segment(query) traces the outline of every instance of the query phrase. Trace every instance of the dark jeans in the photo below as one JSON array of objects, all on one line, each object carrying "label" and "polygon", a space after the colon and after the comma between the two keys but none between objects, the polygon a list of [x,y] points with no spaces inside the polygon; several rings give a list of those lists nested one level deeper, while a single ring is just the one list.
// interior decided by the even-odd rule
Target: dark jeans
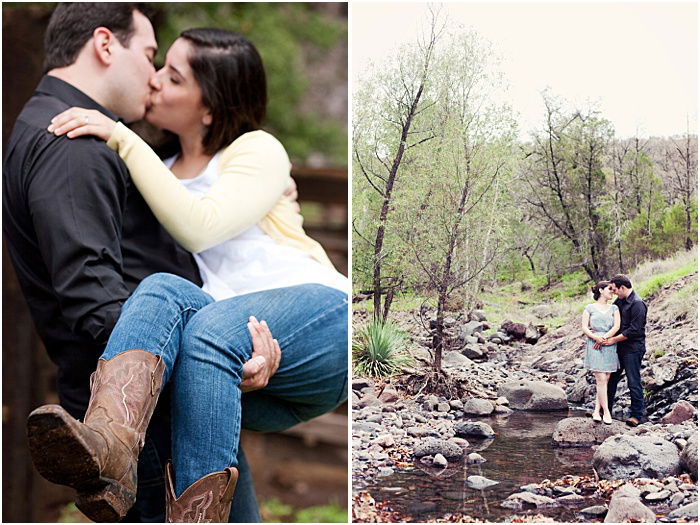
[{"label": "dark jeans", "polygon": [[618,351],[621,368],[615,372],[611,373],[608,384],[608,403],[611,413],[613,408],[618,383],[622,379],[623,372],[626,376],[631,398],[630,416],[638,419],[644,417],[645,413],[645,408],[641,378],[641,367],[644,351],[629,352],[623,351]]}]

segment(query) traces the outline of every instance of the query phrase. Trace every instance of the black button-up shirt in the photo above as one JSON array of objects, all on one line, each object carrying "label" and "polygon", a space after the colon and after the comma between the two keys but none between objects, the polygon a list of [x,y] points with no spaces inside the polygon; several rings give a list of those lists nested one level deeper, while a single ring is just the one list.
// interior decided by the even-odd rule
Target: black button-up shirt
[{"label": "black button-up shirt", "polygon": [[618,351],[629,352],[645,351],[645,327],[646,323],[647,305],[633,290],[630,295],[625,299],[617,298],[613,303],[618,306],[620,313],[621,321],[619,333],[623,335],[628,339],[617,343]]},{"label": "black button-up shirt", "polygon": [[181,248],[159,224],[130,180],[128,170],[117,154],[95,137],[68,138],[55,136],[46,130],[52,117],[72,106],[96,109],[116,120],[114,116],[78,89],[55,77],[45,76],[19,116],[7,144],[3,161],[3,228],[12,261],[37,329],[52,360],[59,366],[59,394],[63,405],[74,415],[80,415],[87,407],[89,378],[119,316],[122,304],[143,278],[155,272],[170,272],[202,284],[192,256]]}]

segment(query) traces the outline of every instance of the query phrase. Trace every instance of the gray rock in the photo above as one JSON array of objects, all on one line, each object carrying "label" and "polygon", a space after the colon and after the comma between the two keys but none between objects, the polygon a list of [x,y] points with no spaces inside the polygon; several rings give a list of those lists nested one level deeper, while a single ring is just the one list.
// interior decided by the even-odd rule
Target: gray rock
[{"label": "gray rock", "polygon": [[370,406],[380,406],[382,403],[377,397],[372,394],[367,394],[361,398],[358,404],[359,408],[364,408]]},{"label": "gray rock", "polygon": [[509,496],[501,503],[501,507],[517,510],[521,510],[531,508],[539,508],[550,507],[556,505],[556,501],[549,497],[529,492],[520,492]]},{"label": "gray rock", "polygon": [[593,460],[593,467],[602,479],[630,479],[643,477],[652,478],[662,478],[680,473],[680,458],[676,447],[670,442],[659,436],[649,435],[638,436],[618,435],[607,438],[594,453]]},{"label": "gray rock", "polygon": [[495,400],[495,404],[498,405],[509,405],[509,403],[508,399],[504,396],[500,396]]},{"label": "gray rock", "polygon": [[587,507],[578,511],[586,516],[595,517],[601,517],[605,515],[608,510],[606,506],[600,505],[595,506]]},{"label": "gray rock", "polygon": [[463,450],[465,450],[468,446],[469,448],[469,442],[465,439],[458,437],[452,437],[448,439],[450,440],[449,441],[458,445]]},{"label": "gray rock", "polygon": [[699,502],[695,501],[677,509],[668,514],[668,518],[676,520],[679,519],[692,519],[697,520],[698,516],[698,503]]},{"label": "gray rock", "polygon": [[467,456],[467,462],[470,464],[478,464],[486,462],[485,458],[479,454],[475,452],[471,453]]},{"label": "gray rock", "polygon": [[693,479],[696,481],[698,480],[698,434],[696,433],[691,436],[681,454],[681,464],[684,470],[688,471]]},{"label": "gray rock", "polygon": [[659,492],[653,492],[648,494],[643,498],[647,501],[652,501],[652,502],[664,500],[668,498],[672,493],[668,490],[663,490]]},{"label": "gray rock", "polygon": [[685,498],[684,494],[679,492],[679,493],[674,494],[671,498],[670,502],[672,506],[677,506],[681,504]]},{"label": "gray rock", "polygon": [[604,521],[608,523],[637,522],[656,522],[656,517],[655,513],[645,506],[639,498],[639,490],[632,485],[628,483],[621,487],[613,494],[609,505],[609,509]]},{"label": "gray rock", "polygon": [[353,425],[353,431],[360,431],[372,433],[380,430],[384,427],[378,423],[362,422],[354,422]]},{"label": "gray rock", "polygon": [[558,495],[566,495],[575,494],[576,492],[576,488],[571,486],[554,486],[552,489],[555,494]]},{"label": "gray rock", "polygon": [[485,358],[485,353],[477,346],[473,344],[468,344],[462,349],[461,354],[472,360],[479,360]]},{"label": "gray rock", "polygon": [[467,483],[468,487],[474,489],[479,490],[498,484],[499,482],[491,480],[482,476],[473,475],[467,477]]},{"label": "gray rock", "polygon": [[379,436],[374,442],[383,447],[390,447],[394,445],[395,441],[392,435],[388,434],[386,434]]},{"label": "gray rock", "polygon": [[608,425],[598,422],[594,422],[591,418],[583,417],[573,417],[563,419],[558,422],[554,432],[552,438],[554,444],[561,447],[589,447],[593,445],[602,443],[606,439],[611,436],[617,434],[625,433],[629,428],[622,422],[614,420],[612,424]]},{"label": "gray rock", "polygon": [[584,497],[578,494],[568,494],[563,496],[556,498],[556,502],[560,504],[573,505],[577,505],[585,501]]},{"label": "gray rock", "polygon": [[446,402],[441,402],[437,404],[436,410],[437,412],[446,413],[450,411],[450,404]]},{"label": "gray rock", "polygon": [[399,400],[399,393],[393,388],[388,387],[383,390],[379,397],[379,400],[385,403],[392,403]]},{"label": "gray rock", "polygon": [[389,476],[393,474],[394,472],[393,468],[389,467],[381,467],[378,472],[376,476],[382,477]]},{"label": "gray rock", "polygon": [[450,407],[454,409],[459,410],[463,409],[463,403],[462,401],[458,399],[453,399],[455,400],[450,400],[449,403]]},{"label": "gray rock", "polygon": [[447,466],[448,465],[448,461],[447,460],[442,454],[439,453],[434,456],[433,461],[433,465],[437,467],[443,468]]},{"label": "gray rock", "polygon": [[450,316],[451,317],[448,317],[444,318],[443,322],[444,326],[449,328],[450,327],[454,326],[456,324],[456,320],[455,318]]},{"label": "gray rock", "polygon": [[481,422],[474,422],[469,421],[457,423],[454,428],[456,436],[472,436],[480,438],[493,438],[496,434],[488,424]]},{"label": "gray rock", "polygon": [[414,448],[414,456],[421,457],[429,455],[433,456],[437,454],[442,454],[446,459],[453,460],[460,459],[463,455],[463,451],[461,447],[456,444],[446,440],[433,438],[428,438],[418,443]]},{"label": "gray rock", "polygon": [[354,378],[352,381],[352,390],[356,390],[360,391],[365,388],[372,386],[372,382],[369,379],[365,378]]},{"label": "gray rock", "polygon": [[494,407],[492,403],[488,400],[484,399],[473,398],[468,400],[464,403],[463,411],[466,415],[470,415],[483,416],[489,415],[494,412]]},{"label": "gray rock", "polygon": [[502,415],[508,415],[514,412],[507,406],[503,405],[499,405],[495,407],[494,412],[495,414]]},{"label": "gray rock", "polygon": [[486,313],[482,310],[473,310],[471,313],[471,319],[481,322],[487,321]]},{"label": "gray rock", "polygon": [[495,334],[490,337],[489,338],[488,340],[495,344],[499,345],[503,343],[503,340]]},{"label": "gray rock", "polygon": [[680,400],[674,404],[672,410],[661,419],[661,422],[665,424],[677,424],[692,418],[696,410],[691,404],[684,400]]},{"label": "gray rock", "polygon": [[460,327],[459,332],[459,336],[464,340],[468,337],[473,336],[477,332],[483,332],[483,326],[481,321],[472,320],[466,323]]},{"label": "gray rock", "polygon": [[460,353],[455,351],[451,351],[444,354],[442,363],[444,367],[451,368],[469,368],[474,365],[473,361],[464,355]]},{"label": "gray rock", "polygon": [[520,381],[507,383],[499,387],[497,395],[506,397],[508,399],[510,408],[521,410],[542,410],[542,411],[567,409],[568,405],[566,395],[564,391],[561,387],[544,382],[530,381]]},{"label": "gray rock", "polygon": [[415,427],[409,427],[407,430],[408,435],[415,437],[427,437],[431,436],[438,437],[439,433],[435,430],[429,427],[419,427],[413,426]]}]

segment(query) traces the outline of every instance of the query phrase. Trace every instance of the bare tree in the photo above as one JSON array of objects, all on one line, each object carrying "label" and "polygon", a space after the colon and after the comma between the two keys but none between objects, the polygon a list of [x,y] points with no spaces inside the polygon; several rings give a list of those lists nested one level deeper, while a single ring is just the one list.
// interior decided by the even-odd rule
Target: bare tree
[{"label": "bare tree", "polygon": [[526,173],[525,180],[530,190],[525,199],[535,211],[543,232],[560,236],[570,244],[578,264],[594,280],[599,280],[607,271],[604,250],[608,243],[608,233],[601,222],[600,204],[606,190],[603,169],[606,152],[612,136],[612,130],[609,122],[599,117],[595,111],[583,112],[576,110],[567,114],[562,109],[559,102],[545,92],[543,98],[546,111],[545,131],[534,135],[532,149],[527,155]]}]

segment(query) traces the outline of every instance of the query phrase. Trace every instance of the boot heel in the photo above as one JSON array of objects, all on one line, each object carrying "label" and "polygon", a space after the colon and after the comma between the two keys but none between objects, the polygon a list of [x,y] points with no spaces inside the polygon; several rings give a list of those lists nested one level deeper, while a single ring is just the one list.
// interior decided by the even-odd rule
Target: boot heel
[{"label": "boot heel", "polygon": [[36,468],[43,477],[54,483],[66,485],[78,489],[83,485],[98,480],[100,471],[94,455],[76,427],[77,423],[62,407],[55,405],[47,405],[33,411],[28,418],[27,425],[28,445],[32,459]]},{"label": "boot heel", "polygon": [[108,484],[98,490],[90,492],[78,492],[76,499],[76,507],[94,522],[118,522],[123,518],[136,501],[136,494],[128,490],[121,484],[115,481],[102,479]]}]

